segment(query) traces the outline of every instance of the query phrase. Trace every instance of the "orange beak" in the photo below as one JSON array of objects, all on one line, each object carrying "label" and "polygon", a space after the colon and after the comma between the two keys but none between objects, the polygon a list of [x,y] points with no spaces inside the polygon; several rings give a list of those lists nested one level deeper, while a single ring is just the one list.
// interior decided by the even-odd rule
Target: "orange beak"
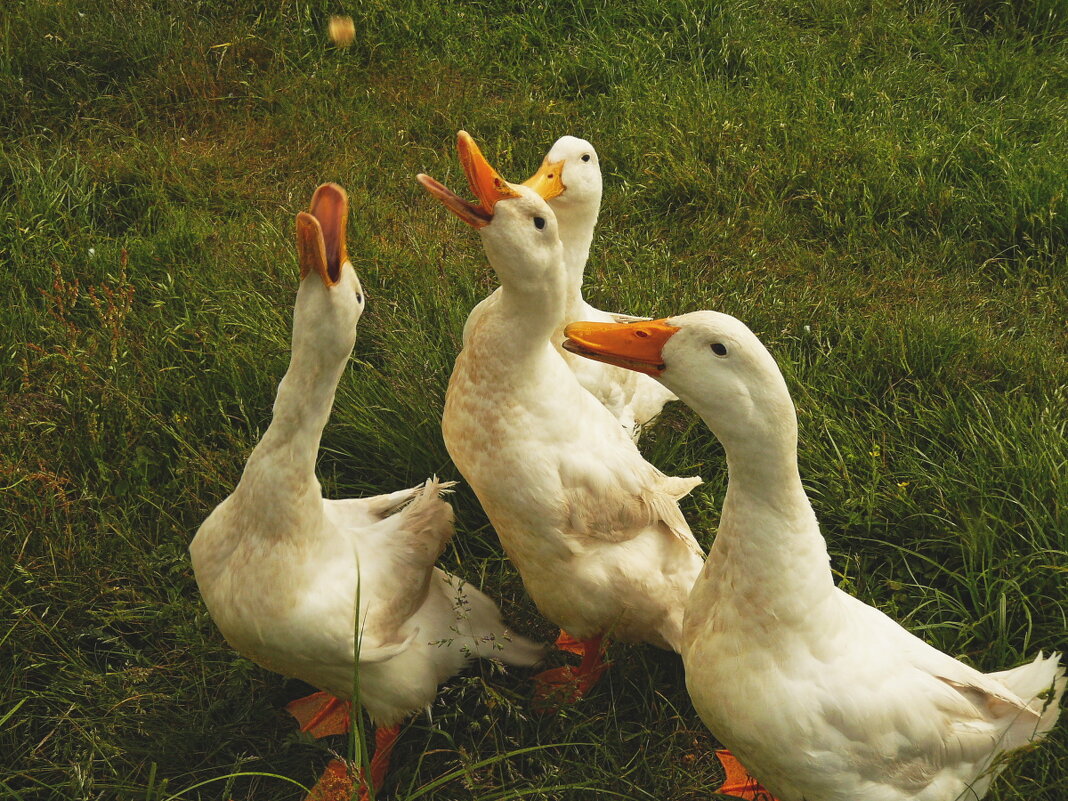
[{"label": "orange beak", "polygon": [[477,205],[463,199],[434,179],[421,173],[416,177],[424,187],[465,223],[477,229],[492,223],[494,206],[499,200],[521,196],[489,164],[467,131],[459,131],[457,139],[458,154],[472,191],[481,202]]},{"label": "orange beak", "polygon": [[336,183],[325,183],[316,189],[311,202],[310,213],[302,212],[297,215],[298,256],[302,279],[313,270],[318,273],[328,288],[339,283],[342,265],[347,261],[346,234],[348,207],[347,192]]},{"label": "orange beak", "polygon": [[426,188],[428,192],[440,200],[446,207],[467,224],[476,229],[486,226],[492,221],[492,213],[475,204],[465,200],[434,179],[427,175],[421,173],[417,175],[417,180]]},{"label": "orange beak", "polygon": [[657,377],[666,369],[662,355],[664,344],[680,329],[661,319],[631,323],[612,323],[578,322],[569,324],[565,329],[564,349],[587,358]]},{"label": "orange beak", "polygon": [[544,200],[548,201],[560,195],[565,191],[566,187],[562,179],[564,161],[550,163],[546,158],[537,172],[522,184],[538,192]]},{"label": "orange beak", "polygon": [[489,164],[472,138],[466,131],[460,130],[457,136],[457,145],[458,155],[472,191],[479,199],[484,210],[492,214],[495,203],[503,199],[521,197],[498,172]]}]

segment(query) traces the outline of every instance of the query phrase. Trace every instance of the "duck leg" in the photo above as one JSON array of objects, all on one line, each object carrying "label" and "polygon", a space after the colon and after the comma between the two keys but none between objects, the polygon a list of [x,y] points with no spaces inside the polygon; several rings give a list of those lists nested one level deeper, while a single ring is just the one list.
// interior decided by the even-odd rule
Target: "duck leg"
[{"label": "duck leg", "polygon": [[556,644],[559,649],[582,655],[582,661],[578,667],[565,666],[544,671],[534,677],[536,684],[534,699],[534,706],[543,711],[553,711],[563,704],[575,702],[586,694],[599,680],[609,665],[601,659],[604,647],[602,635],[586,640],[576,640],[562,630]]},{"label": "duck leg", "polygon": [[291,702],[284,707],[297,721],[302,732],[308,732],[316,738],[320,738],[331,735],[347,733],[350,728],[351,704],[340,700],[334,696],[324,692],[317,692]]},{"label": "duck leg", "polygon": [[754,801],[777,801],[771,793],[763,787],[727,749],[719,749],[714,752],[724,769],[726,775],[725,782],[713,792]]},{"label": "duck leg", "polygon": [[554,643],[555,647],[559,650],[575,654],[581,657],[585,654],[583,642],[573,637],[565,630],[561,629],[557,639]]},{"label": "duck leg", "polygon": [[[389,727],[377,727],[375,734],[375,752],[370,762],[370,774],[371,784],[377,794],[384,782],[389,769],[393,747],[400,734],[400,724]],[[361,782],[361,788],[360,801],[370,801],[370,794],[365,782]]]}]

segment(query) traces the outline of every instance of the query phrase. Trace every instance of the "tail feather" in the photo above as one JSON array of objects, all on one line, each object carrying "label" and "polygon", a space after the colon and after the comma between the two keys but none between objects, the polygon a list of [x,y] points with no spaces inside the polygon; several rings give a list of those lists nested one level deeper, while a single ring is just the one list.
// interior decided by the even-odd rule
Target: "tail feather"
[{"label": "tail feather", "polygon": [[1021,716],[1019,722],[1011,725],[1006,733],[1006,749],[1010,750],[1042,737],[1051,729],[1058,719],[1061,701],[1068,683],[1064,667],[1059,664],[1061,653],[1052,653],[1048,658],[1041,652],[1032,662],[1012,669],[989,674],[988,677],[996,680],[1019,696],[1038,716],[1037,723],[1033,718]]},{"label": "tail feather", "polygon": [[463,609],[456,622],[458,629],[469,639],[473,655],[481,658],[496,659],[510,665],[524,667],[536,664],[544,659],[550,649],[510,630],[504,623],[498,606],[494,600],[473,586],[451,575],[442,573],[442,580],[455,590],[458,584],[463,596]]}]

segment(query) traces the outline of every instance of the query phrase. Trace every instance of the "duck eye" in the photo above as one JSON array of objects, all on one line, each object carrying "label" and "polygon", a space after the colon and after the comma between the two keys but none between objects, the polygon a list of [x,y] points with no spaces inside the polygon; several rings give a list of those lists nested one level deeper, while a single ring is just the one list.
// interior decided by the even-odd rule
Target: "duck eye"
[{"label": "duck eye", "polygon": [[533,220],[535,227],[540,230],[545,227],[545,218],[539,216],[535,216]]},{"label": "duck eye", "polygon": [[582,161],[586,162],[590,161],[591,156],[589,155],[591,154],[584,154],[581,158]]},{"label": "duck eye", "polygon": [[356,298],[357,303],[362,303],[363,301],[363,297],[362,293],[357,293]]},{"label": "duck eye", "polygon": [[714,343],[711,345],[711,349],[715,355],[722,357],[727,356],[727,350],[726,346],[721,343]]}]

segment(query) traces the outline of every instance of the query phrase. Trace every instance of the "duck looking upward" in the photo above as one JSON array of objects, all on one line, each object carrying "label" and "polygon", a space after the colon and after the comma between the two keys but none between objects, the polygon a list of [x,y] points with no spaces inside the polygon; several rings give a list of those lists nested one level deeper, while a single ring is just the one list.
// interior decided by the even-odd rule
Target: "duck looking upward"
[{"label": "duck looking upward", "polygon": [[459,145],[468,179],[481,204],[468,203],[427,175],[418,176],[424,187],[462,220],[479,232],[488,258],[502,285],[495,301],[485,306],[457,360],[449,383],[442,423],[444,440],[453,461],[473,489],[540,612],[578,640],[584,661],[577,671],[550,671],[540,675],[543,686],[569,685],[578,695],[588,689],[603,670],[600,655],[602,637],[609,633],[620,640],[648,642],[664,649],[680,648],[683,605],[704,557],[677,504],[701,479],[668,477],[644,459],[614,416],[580,385],[551,340],[563,323],[567,304],[567,277],[555,214],[534,189],[505,182],[461,133]]},{"label": "duck looking upward", "polygon": [[579,322],[568,327],[565,346],[574,353],[653,375],[699,414],[725,448],[729,481],[716,540],[687,604],[682,649],[689,692],[700,717],[751,773],[782,801],[978,801],[1004,764],[1000,756],[1042,738],[1056,722],[1066,677],[1057,653],[1012,669],[985,674],[933,648],[872,607],[838,589],[833,582],[826,545],[798,474],[796,413],[786,384],[771,354],[745,325],[726,314],[702,311],[663,320],[622,325]]},{"label": "duck looking upward", "polygon": [[271,670],[312,684],[326,691],[290,706],[305,728],[317,735],[347,731],[348,709],[335,710],[339,699],[351,699],[358,660],[360,699],[378,729],[370,780],[381,788],[402,719],[432,703],[439,683],[459,672],[473,656],[497,658],[509,664],[532,665],[541,659],[544,649],[508,631],[494,602],[481,592],[433,566],[453,532],[453,510],[440,496],[449,485],[431,479],[419,486],[372,498],[325,500],[314,471],[320,440],[332,408],[336,388],[351,353],[366,299],[345,247],[347,194],[334,183],[317,188],[309,212],[297,215],[297,245],[301,279],[294,311],[291,363],[279,386],[270,425],[250,455],[236,489],[206,518],[189,547],[196,579],[211,616],[228,642],[242,655]]},{"label": "duck looking upward", "polygon": [[[572,136],[563,136],[554,143],[537,172],[522,184],[535,190],[546,200],[556,217],[566,273],[566,302],[563,324],[579,320],[609,322],[632,321],[638,318],[601,311],[586,302],[582,293],[585,270],[602,199],[602,176],[597,152],[588,141]],[[636,441],[642,429],[659,414],[665,403],[677,399],[670,391],[648,376],[577,357],[562,349],[563,329],[562,325],[553,332],[552,340],[581,385],[604,404]],[[480,317],[485,306],[496,302],[500,292],[499,287],[472,310],[464,329],[463,340],[466,345],[470,329]],[[478,149],[468,132],[460,131],[461,159],[475,158]]]}]

